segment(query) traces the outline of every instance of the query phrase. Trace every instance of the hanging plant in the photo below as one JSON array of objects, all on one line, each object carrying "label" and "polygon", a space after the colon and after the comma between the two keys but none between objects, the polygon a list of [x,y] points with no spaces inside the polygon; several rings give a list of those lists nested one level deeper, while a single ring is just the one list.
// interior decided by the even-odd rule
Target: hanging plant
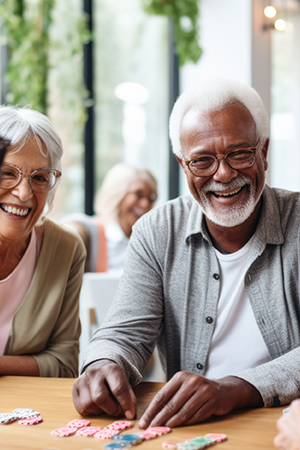
[{"label": "hanging plant", "polygon": [[202,50],[198,43],[199,39],[199,8],[198,4],[200,0],[142,0],[143,9],[148,13],[168,16],[174,20],[174,39],[177,53],[179,54],[180,66],[184,65],[186,62],[191,61],[196,63],[202,54]]},{"label": "hanging plant", "polygon": [[[52,13],[57,0],[5,0],[0,2],[0,14],[3,25],[3,35],[1,41],[2,45],[6,44],[8,48],[8,62],[6,74],[8,89],[6,96],[6,101],[11,104],[15,104],[20,106],[31,105],[35,109],[45,114],[47,113],[48,103],[48,79],[50,67],[49,56],[52,48],[56,47],[57,43],[52,41],[49,36],[49,30],[52,23]],[[84,25],[81,20],[78,25],[77,30],[82,38],[82,44],[88,39],[86,29],[86,22]],[[71,50],[72,55],[82,52],[82,46],[78,49],[78,42]]]}]

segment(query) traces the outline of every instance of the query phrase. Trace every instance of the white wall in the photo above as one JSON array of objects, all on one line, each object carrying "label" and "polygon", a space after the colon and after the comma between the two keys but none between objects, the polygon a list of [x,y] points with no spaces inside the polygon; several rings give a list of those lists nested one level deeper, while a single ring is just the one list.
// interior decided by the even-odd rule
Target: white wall
[{"label": "white wall", "polygon": [[[200,44],[203,50],[203,54],[197,64],[188,63],[181,69],[180,78],[180,88],[181,92],[193,85],[201,78],[218,77],[232,78],[248,84],[255,88],[263,99],[268,115],[270,111],[270,31],[263,31],[264,17],[263,12],[264,4],[263,0],[200,0]],[[181,180],[181,193],[188,192],[183,174]]]}]

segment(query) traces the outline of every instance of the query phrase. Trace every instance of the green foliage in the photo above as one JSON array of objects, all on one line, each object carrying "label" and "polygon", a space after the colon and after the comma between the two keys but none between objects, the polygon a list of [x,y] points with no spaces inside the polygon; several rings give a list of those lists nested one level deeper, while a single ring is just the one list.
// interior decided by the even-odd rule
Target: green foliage
[{"label": "green foliage", "polygon": [[[8,85],[8,92],[6,98],[6,102],[20,106],[31,105],[35,109],[40,111],[46,114],[48,106],[48,77],[50,68],[49,57],[52,47],[57,44],[51,40],[49,33],[52,22],[52,16],[53,10],[56,4],[56,0],[2,0],[0,3],[0,15],[3,23],[5,40],[2,37],[1,44],[7,44],[9,54],[8,65],[6,73]],[[82,52],[83,41],[87,39],[86,24],[85,20],[81,19],[78,23],[77,29],[80,36],[81,46],[78,45],[78,39],[74,45],[70,42],[72,55]]]},{"label": "green foliage", "polygon": [[198,4],[200,0],[142,0],[142,4],[145,11],[151,14],[165,15],[173,19],[174,25],[174,38],[177,52],[179,56],[181,66],[189,61],[197,62],[203,52],[198,43],[199,37],[199,28],[198,24],[199,14],[199,8]]}]

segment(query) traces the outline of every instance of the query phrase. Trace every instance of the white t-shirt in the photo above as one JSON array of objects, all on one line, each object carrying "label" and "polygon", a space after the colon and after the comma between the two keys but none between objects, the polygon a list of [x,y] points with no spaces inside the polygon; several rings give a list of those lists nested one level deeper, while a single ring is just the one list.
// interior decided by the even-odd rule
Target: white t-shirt
[{"label": "white t-shirt", "polygon": [[270,361],[268,350],[260,332],[251,307],[245,288],[244,279],[247,269],[247,261],[252,239],[250,239],[246,245],[237,252],[230,254],[222,254],[215,249],[219,261],[221,277],[221,288],[217,312],[217,318],[208,356],[205,378],[219,378],[249,368],[255,367],[263,363]]}]

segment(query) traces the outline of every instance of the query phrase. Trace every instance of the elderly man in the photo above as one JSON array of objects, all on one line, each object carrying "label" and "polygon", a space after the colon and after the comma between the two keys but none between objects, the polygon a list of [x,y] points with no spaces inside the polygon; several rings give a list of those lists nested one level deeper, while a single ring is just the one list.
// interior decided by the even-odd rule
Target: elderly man
[{"label": "elderly man", "polygon": [[186,176],[191,194],[169,202],[143,217],[134,227],[123,275],[115,300],[103,326],[95,333],[85,356],[81,375],[74,384],[73,395],[75,407],[82,414],[98,414],[104,411],[112,415],[124,414],[128,418],[134,417],[136,400],[132,387],[141,381],[141,372],[157,343],[163,365],[169,381],[154,398],[138,423],[142,429],[153,425],[176,426],[200,422],[212,416],[225,414],[235,408],[284,405],[299,395],[300,378],[299,275],[299,234],[300,194],[270,188],[265,183],[269,137],[269,122],[260,97],[252,88],[232,80],[212,80],[194,87],[182,94],[174,106],[170,121],[170,133],[174,152]]}]

